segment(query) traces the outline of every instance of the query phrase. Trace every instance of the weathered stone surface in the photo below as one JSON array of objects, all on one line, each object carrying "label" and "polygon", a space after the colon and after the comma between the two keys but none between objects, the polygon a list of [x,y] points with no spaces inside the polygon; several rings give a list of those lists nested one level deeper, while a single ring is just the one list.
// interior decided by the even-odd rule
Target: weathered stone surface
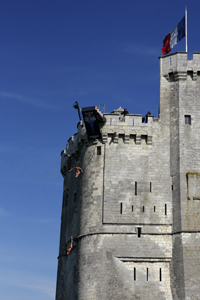
[{"label": "weathered stone surface", "polygon": [[[200,145],[200,53],[194,53],[193,60],[187,60],[187,53],[176,53],[160,58],[160,96],[159,119],[149,115],[146,123],[142,123],[142,115],[129,114],[122,117],[123,108],[119,108],[108,114],[104,114],[107,121],[101,124],[102,140],[88,141],[84,126],[80,122],[77,134],[69,139],[66,151],[61,152],[61,172],[64,178],[64,186],[57,282],[56,300],[112,300],[132,299],[139,300],[165,299],[192,300],[199,299],[200,260],[199,256],[200,240]],[[83,173],[75,179],[75,171],[68,173],[69,169],[77,165],[83,169]],[[74,246],[69,257],[65,255],[69,245],[70,236],[74,236]],[[97,155],[97,147],[101,147],[101,155]]]}]

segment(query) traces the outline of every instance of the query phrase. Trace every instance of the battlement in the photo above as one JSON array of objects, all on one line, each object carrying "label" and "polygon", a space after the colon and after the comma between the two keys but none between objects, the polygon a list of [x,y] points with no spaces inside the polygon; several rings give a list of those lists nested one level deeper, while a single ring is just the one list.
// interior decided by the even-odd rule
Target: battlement
[{"label": "battlement", "polygon": [[99,144],[103,143],[104,144],[112,140],[113,143],[117,143],[122,141],[124,144],[128,144],[131,142],[137,145],[143,144],[143,142],[148,145],[152,145],[152,125],[154,121],[159,120],[154,118],[154,116],[150,114],[144,118],[140,115],[136,114],[128,114],[125,116],[122,115],[123,110],[121,107],[111,113],[106,113],[103,115],[106,119],[106,122],[100,124],[100,128],[102,139],[100,140],[88,140],[86,129],[85,125],[82,124],[82,121],[78,123],[77,127],[79,131],[69,138],[66,149],[61,152],[61,173],[64,174],[67,169],[68,162],[74,157],[76,159],[80,150],[84,143],[86,146]]},{"label": "battlement", "polygon": [[163,76],[169,81],[185,80],[188,78],[195,81],[199,78],[200,78],[200,53],[196,52],[193,53],[193,60],[188,60],[187,56],[189,55],[185,52],[178,52],[173,54],[165,56],[159,58],[160,60],[160,75]]}]

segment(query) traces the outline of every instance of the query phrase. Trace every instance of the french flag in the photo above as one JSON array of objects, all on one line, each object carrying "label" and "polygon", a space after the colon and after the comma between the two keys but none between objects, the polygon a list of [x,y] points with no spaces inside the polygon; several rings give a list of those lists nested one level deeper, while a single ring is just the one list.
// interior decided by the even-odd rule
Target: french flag
[{"label": "french flag", "polygon": [[162,54],[165,55],[169,53],[172,49],[179,41],[185,37],[185,15],[183,18],[174,29],[170,33],[166,35],[164,40],[163,41]]}]

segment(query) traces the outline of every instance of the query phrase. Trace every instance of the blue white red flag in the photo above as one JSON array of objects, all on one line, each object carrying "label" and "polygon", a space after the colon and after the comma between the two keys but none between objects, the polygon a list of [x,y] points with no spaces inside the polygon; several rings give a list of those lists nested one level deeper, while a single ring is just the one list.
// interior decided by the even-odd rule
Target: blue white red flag
[{"label": "blue white red flag", "polygon": [[185,15],[183,18],[178,24],[171,32],[172,33],[167,34],[164,40],[163,41],[162,53],[165,55],[169,53],[172,49],[181,39],[185,37]]}]

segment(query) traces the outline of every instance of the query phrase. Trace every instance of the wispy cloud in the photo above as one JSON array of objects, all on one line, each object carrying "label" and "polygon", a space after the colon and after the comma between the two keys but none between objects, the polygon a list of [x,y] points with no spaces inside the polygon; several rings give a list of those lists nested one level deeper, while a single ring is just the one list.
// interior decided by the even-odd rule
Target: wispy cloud
[{"label": "wispy cloud", "polygon": [[[55,282],[53,279],[49,278],[44,278],[33,273],[29,273],[21,271],[15,271],[17,270],[11,271],[11,270],[4,273],[5,274],[0,274],[0,283],[4,285],[6,289],[7,288],[16,287],[24,290],[23,294],[26,294],[25,290],[31,290],[37,293],[38,293],[39,298],[41,299],[41,294],[46,295],[50,298],[47,299],[55,299]],[[30,295],[29,299],[33,299]],[[31,296],[30,291],[26,293],[29,293]]]},{"label": "wispy cloud", "polygon": [[59,220],[46,218],[42,218],[40,219],[29,219],[29,222],[34,223],[51,223],[56,221],[56,222]]},{"label": "wispy cloud", "polygon": [[10,214],[2,208],[0,206],[0,217],[5,217],[10,216]]},{"label": "wispy cloud", "polygon": [[52,287],[52,284],[47,283],[43,282],[45,283],[35,284],[27,284],[23,286],[23,285],[21,286],[27,289],[29,289],[37,291],[49,296],[50,296],[50,298],[54,299],[55,297],[55,288]]},{"label": "wispy cloud", "polygon": [[42,108],[51,109],[55,110],[54,109],[58,108],[57,106],[53,105],[50,104],[40,100],[40,101],[37,100],[32,98],[23,96],[16,93],[10,93],[2,91],[0,91],[0,97],[3,99],[18,101],[31,105],[33,105]]},{"label": "wispy cloud", "polygon": [[122,46],[123,52],[135,55],[146,56],[151,56],[156,57],[158,56],[160,52],[159,52],[158,48],[144,45],[140,45],[133,43],[123,43]]}]

